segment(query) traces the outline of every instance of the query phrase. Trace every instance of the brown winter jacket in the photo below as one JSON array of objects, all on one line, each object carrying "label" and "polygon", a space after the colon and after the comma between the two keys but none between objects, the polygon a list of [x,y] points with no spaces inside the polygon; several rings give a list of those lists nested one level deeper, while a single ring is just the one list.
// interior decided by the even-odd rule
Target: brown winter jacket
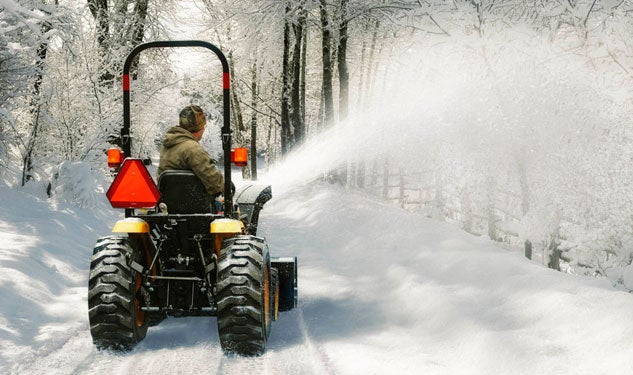
[{"label": "brown winter jacket", "polygon": [[208,193],[212,195],[222,192],[224,185],[224,177],[215,166],[213,161],[209,155],[202,147],[194,136],[189,131],[177,126],[169,129],[166,134],[160,152],[160,160],[158,170],[158,175],[167,170],[192,170],[204,185]]}]

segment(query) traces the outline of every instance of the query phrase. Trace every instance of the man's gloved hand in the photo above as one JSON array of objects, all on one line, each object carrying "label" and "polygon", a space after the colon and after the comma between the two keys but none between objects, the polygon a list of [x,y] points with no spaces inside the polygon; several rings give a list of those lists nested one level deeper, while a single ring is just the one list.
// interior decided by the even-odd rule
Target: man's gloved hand
[{"label": "man's gloved hand", "polygon": [[[231,183],[231,195],[234,196],[236,189],[235,185],[232,181]],[[223,191],[215,194],[214,197],[218,197],[222,196],[223,199],[224,192]]]}]

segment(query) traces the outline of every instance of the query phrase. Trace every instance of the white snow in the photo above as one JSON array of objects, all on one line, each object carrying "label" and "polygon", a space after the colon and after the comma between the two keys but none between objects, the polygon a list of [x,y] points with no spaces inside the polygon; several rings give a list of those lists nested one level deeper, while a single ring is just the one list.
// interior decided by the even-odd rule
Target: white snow
[{"label": "white snow", "polygon": [[273,325],[268,352],[260,358],[225,357],[220,351],[215,318],[172,318],[149,330],[147,338],[129,353],[98,352],[92,345],[87,322],[87,279],[92,246],[98,237],[107,234],[119,214],[100,201],[91,209],[51,203],[18,189],[0,188],[0,302],[0,373],[16,374],[181,373],[362,374],[633,374],[632,320],[633,300],[630,294],[613,289],[606,281],[575,276],[549,270],[489,241],[466,234],[457,228],[399,209],[366,196],[323,183],[292,186],[269,202],[262,213],[259,234],[267,237],[273,256],[299,256],[300,307],[284,314]]}]

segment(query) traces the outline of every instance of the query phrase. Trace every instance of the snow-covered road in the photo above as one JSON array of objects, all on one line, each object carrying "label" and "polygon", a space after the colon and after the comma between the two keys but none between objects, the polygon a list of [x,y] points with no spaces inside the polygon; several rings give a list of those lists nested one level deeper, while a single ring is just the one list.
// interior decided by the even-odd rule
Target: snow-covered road
[{"label": "snow-covered road", "polygon": [[99,352],[92,346],[87,319],[86,287],[91,249],[97,237],[107,233],[116,216],[104,209],[96,216],[92,210],[64,207],[53,208],[45,201],[37,201],[16,190],[0,190],[3,207],[0,218],[0,374],[118,374],[141,373],[164,374],[193,373],[256,374],[633,374],[633,318],[633,297],[601,281],[557,273],[525,259],[519,253],[505,250],[486,240],[465,234],[456,228],[390,206],[376,200],[327,185],[315,184],[296,188],[276,196],[262,212],[259,234],[267,237],[273,256],[298,255],[300,308],[283,314],[273,325],[268,352],[260,358],[225,357],[221,352],[214,318],[169,319],[148,331],[147,338],[130,353]]}]

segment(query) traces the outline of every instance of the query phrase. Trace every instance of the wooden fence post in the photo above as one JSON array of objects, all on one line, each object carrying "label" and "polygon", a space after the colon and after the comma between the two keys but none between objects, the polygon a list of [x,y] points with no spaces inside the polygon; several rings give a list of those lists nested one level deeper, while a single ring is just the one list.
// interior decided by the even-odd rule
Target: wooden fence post
[{"label": "wooden fence post", "polygon": [[[376,187],[378,183],[378,160],[374,158],[372,165],[371,172],[370,185],[372,189]],[[376,194],[376,191],[371,191],[375,194]]]},{"label": "wooden fence post", "polygon": [[496,225],[497,227],[497,221],[495,209],[495,193],[496,185],[494,180],[491,176],[487,180],[487,196],[488,200],[487,205],[487,210],[488,232],[489,238],[494,241],[498,241]]},{"label": "wooden fence post", "polygon": [[363,160],[358,162],[356,180],[357,178],[356,184],[360,189],[364,189],[365,187],[365,183],[366,167],[365,163],[363,158]]},{"label": "wooden fence post", "polygon": [[389,174],[388,159],[385,159],[385,161],[383,171],[383,189],[382,194],[383,198],[388,199],[389,195]]},{"label": "wooden fence post", "polygon": [[549,256],[548,267],[555,270],[560,271],[560,263],[561,251],[558,246],[558,233],[553,235],[547,248]]},{"label": "wooden fence post", "polygon": [[470,193],[467,187],[462,190],[461,198],[462,224],[463,230],[469,233],[472,233],[473,222],[471,202],[470,199]]},{"label": "wooden fence post", "polygon": [[532,244],[530,240],[526,240],[525,243],[525,257],[531,260],[532,258]]},{"label": "wooden fence post", "polygon": [[442,178],[439,169],[435,171],[434,176],[435,194],[434,201],[436,213],[438,215],[437,219],[445,220],[444,219],[443,209],[444,203],[443,191]]},{"label": "wooden fence post", "polygon": [[404,208],[405,200],[405,183],[404,172],[402,168],[400,168],[399,171],[399,204],[401,208]]}]

